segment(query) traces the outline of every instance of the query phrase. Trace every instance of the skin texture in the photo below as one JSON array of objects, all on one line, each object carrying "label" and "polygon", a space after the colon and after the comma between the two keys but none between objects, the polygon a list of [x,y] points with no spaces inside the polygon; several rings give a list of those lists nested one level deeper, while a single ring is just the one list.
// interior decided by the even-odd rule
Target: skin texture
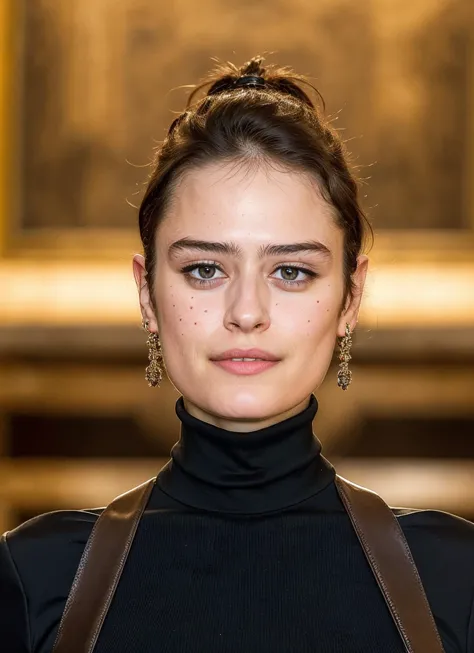
[{"label": "skin texture", "polygon": [[[156,231],[156,263],[152,298],[147,284],[143,256],[135,255],[133,265],[143,318],[149,321],[149,330],[159,333],[168,376],[183,397],[187,411],[197,418],[225,429],[244,433],[266,427],[299,413],[308,405],[309,397],[323,382],[337,344],[337,336],[344,336],[346,321],[355,329],[368,265],[368,258],[361,254],[353,278],[356,285],[355,298],[343,307],[343,232],[336,226],[330,207],[322,198],[315,183],[300,173],[287,171],[265,164],[252,168],[220,163],[188,171],[179,182],[167,213]],[[249,376],[238,376],[225,371],[212,362],[212,357],[231,348],[249,349],[254,347],[273,353],[280,359],[276,365],[261,373]],[[315,251],[260,256],[262,247],[272,244],[288,244],[317,241],[329,249],[330,255]],[[233,243],[240,252],[220,253],[185,248],[170,251],[170,245],[181,239]],[[181,268],[198,263],[202,267],[184,275]],[[319,275],[312,278],[304,272],[293,270],[296,265]],[[210,280],[210,284],[200,285],[199,279]]]}]

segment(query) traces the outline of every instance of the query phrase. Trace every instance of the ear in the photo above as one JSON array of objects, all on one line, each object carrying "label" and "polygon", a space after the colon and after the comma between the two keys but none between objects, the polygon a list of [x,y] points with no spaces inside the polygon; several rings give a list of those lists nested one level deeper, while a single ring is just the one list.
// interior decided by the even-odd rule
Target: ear
[{"label": "ear", "polygon": [[148,327],[151,332],[158,333],[158,327],[157,320],[151,299],[149,286],[147,280],[147,274],[145,264],[145,260],[142,255],[136,254],[133,258],[133,272],[138,291],[139,297],[140,308],[143,320],[147,320],[149,323]]},{"label": "ear", "polygon": [[349,323],[351,332],[354,330],[358,320],[359,311],[367,274],[368,266],[368,257],[365,255],[360,255],[357,260],[357,267],[352,276],[355,287],[353,299],[349,297],[339,319],[337,331],[337,336],[342,337],[345,335],[346,323]]}]

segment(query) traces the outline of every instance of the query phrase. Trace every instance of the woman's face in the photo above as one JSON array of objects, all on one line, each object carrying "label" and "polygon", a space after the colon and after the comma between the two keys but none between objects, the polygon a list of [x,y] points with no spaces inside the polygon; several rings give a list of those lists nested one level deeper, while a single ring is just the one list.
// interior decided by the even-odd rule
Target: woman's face
[{"label": "woman's face", "polygon": [[[156,313],[150,300],[141,256],[134,257],[134,269],[144,318],[149,320],[151,330],[159,333],[168,375],[173,384],[184,397],[186,410],[200,419],[231,430],[248,431],[265,427],[294,415],[306,407],[310,394],[320,386],[330,364],[338,336],[343,336],[346,322],[355,327],[367,266],[367,257],[361,255],[354,278],[357,286],[356,299],[341,312],[343,297],[343,233],[335,224],[328,204],[321,198],[316,185],[299,174],[264,166],[250,172],[249,168],[219,164],[188,172],[179,182],[169,208],[156,233],[156,264],[153,289]],[[272,358],[266,361],[231,361],[241,358]]]}]

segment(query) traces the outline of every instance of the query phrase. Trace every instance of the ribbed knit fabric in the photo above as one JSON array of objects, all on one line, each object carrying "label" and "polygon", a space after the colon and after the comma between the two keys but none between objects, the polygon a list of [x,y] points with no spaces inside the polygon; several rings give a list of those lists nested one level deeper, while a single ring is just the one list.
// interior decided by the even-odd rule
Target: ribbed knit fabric
[{"label": "ribbed knit fabric", "polygon": [[[94,653],[403,653],[404,647],[336,490],[332,465],[321,455],[321,445],[311,430],[318,403],[313,396],[307,409],[295,417],[251,434],[232,433],[203,423],[187,414],[180,399],[176,411],[182,422],[181,438],[172,451],[171,461],[161,470],[138,531],[121,580]],[[90,511],[61,511],[40,516],[9,533],[0,546],[0,653],[49,653],[81,553],[100,510]],[[447,653],[474,653],[472,606],[474,586],[474,525],[449,513],[394,508],[414,555]]]}]

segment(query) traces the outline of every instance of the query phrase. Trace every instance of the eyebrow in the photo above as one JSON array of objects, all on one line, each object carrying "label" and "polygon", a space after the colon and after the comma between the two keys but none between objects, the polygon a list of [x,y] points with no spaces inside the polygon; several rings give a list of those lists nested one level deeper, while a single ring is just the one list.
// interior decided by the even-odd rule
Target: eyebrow
[{"label": "eyebrow", "polygon": [[[229,255],[237,258],[241,258],[243,253],[241,248],[237,244],[229,242],[215,242],[183,238],[171,244],[168,251],[169,255],[172,256],[180,251],[187,250],[195,250],[224,255]],[[261,259],[267,256],[279,256],[302,253],[318,253],[328,259],[332,259],[332,254],[328,247],[318,241],[311,240],[297,243],[285,244],[272,244],[262,245],[258,251],[258,257]]]}]

